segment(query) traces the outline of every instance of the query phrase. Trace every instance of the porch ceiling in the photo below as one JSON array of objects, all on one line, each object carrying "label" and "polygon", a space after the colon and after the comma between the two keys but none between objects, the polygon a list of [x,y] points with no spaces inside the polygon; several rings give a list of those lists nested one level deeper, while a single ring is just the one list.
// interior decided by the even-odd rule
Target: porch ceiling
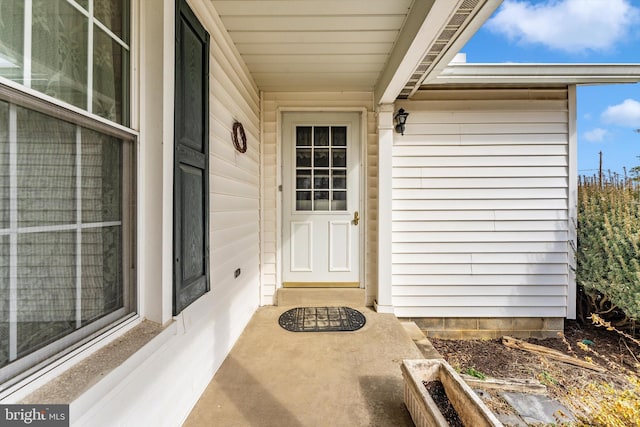
[{"label": "porch ceiling", "polygon": [[[373,91],[382,92],[393,86],[393,93],[385,98],[395,98],[401,90],[408,92],[419,84],[439,58],[451,57],[456,53],[447,49],[464,31],[469,23],[486,2],[499,4],[500,0],[230,0],[210,0],[259,88],[266,91]],[[458,24],[455,28],[451,27],[451,19],[461,11],[465,14]],[[427,53],[431,55],[428,64],[423,63]],[[437,52],[431,48],[437,43]]]}]

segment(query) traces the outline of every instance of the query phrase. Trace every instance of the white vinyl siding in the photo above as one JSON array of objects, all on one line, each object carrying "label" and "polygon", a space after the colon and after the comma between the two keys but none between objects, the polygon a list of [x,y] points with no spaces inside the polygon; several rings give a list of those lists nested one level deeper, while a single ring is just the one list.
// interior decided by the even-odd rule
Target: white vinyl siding
[{"label": "white vinyl siding", "polygon": [[[181,425],[228,354],[259,305],[260,275],[260,125],[259,93],[239,55],[233,46],[210,1],[196,0],[187,2],[210,35],[210,94],[209,98],[210,116],[209,126],[210,162],[210,249],[211,287],[209,291],[184,310],[167,328],[170,332],[152,341],[134,367],[129,363],[119,365],[117,374],[121,375],[115,382],[111,374],[71,405],[72,424],[80,426],[109,425]],[[173,17],[174,1],[154,2],[142,2],[140,12],[149,26],[155,26],[160,34],[172,32],[172,20],[162,19],[169,15]],[[247,138],[247,153],[235,151],[232,135],[234,121],[242,122]],[[157,140],[149,138],[149,129],[141,135],[142,144],[158,144]],[[148,279],[141,283],[147,293],[158,284]],[[155,181],[148,181],[142,192],[150,192]],[[173,110],[171,99],[164,100],[166,109]],[[162,214],[150,209],[150,220]],[[141,251],[148,251],[147,242],[140,242]],[[156,269],[160,261],[154,258],[150,262]],[[163,13],[153,14],[158,7],[164,8]],[[167,49],[158,55],[171,55]],[[234,273],[238,268],[241,272],[237,278]],[[158,33],[148,32],[147,38]],[[173,57],[167,61],[173,65]]]},{"label": "white vinyl siding", "polygon": [[367,139],[365,151],[366,161],[361,162],[366,169],[365,188],[362,196],[366,201],[366,212],[364,216],[366,224],[365,263],[364,279],[367,289],[367,296],[372,302],[376,286],[370,286],[377,283],[377,174],[377,142],[376,119],[373,110],[373,94],[369,92],[331,92],[321,93],[299,92],[265,92],[262,99],[263,133],[263,164],[262,177],[263,181],[261,271],[262,288],[261,301],[263,305],[273,305],[276,289],[279,285],[278,254],[278,222],[280,197],[278,187],[282,183],[279,169],[281,152],[278,130],[278,111],[312,110],[321,111],[351,110],[356,111],[366,108]]},{"label": "white vinyl siding", "polygon": [[397,104],[410,113],[404,137],[396,134],[393,150],[393,233],[392,244],[393,302],[395,314],[401,317],[566,317],[570,252],[569,237],[569,153],[568,92],[563,89],[449,89],[421,91],[412,100]]}]

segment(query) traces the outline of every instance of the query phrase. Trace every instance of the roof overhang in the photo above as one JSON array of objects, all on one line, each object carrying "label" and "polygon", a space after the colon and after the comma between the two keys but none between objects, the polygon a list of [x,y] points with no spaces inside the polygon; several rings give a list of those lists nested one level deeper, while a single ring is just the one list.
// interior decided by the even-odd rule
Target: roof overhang
[{"label": "roof overhang", "polygon": [[360,91],[375,92],[375,103],[392,103],[399,97],[406,97],[418,90],[423,80],[445,67],[461,48],[499,5],[502,0],[202,0],[212,8],[225,30],[223,35],[233,44],[259,90],[274,92],[311,91]]},{"label": "roof overhang", "polygon": [[376,104],[392,103],[398,98],[407,98],[417,91],[422,83],[432,75],[439,74],[496,9],[503,0],[438,0],[424,1],[416,0],[408,16],[390,57],[375,86],[375,98]]},{"label": "roof overhang", "polygon": [[535,64],[515,63],[491,64],[457,63],[448,65],[438,74],[433,74],[423,82],[423,88],[435,85],[544,85],[567,85],[572,84],[579,85],[602,84],[640,83],[640,64]]}]

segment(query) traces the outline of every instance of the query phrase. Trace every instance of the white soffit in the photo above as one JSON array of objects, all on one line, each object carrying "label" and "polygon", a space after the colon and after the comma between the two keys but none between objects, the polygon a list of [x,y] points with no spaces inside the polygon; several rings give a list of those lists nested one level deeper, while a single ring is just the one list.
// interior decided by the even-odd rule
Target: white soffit
[{"label": "white soffit", "polygon": [[376,102],[391,103],[400,95],[405,98],[416,91],[424,80],[440,71],[500,4],[502,0],[210,0],[259,89],[266,91],[376,91]]},{"label": "white soffit", "polygon": [[517,64],[504,63],[488,64],[459,63],[449,65],[441,71],[437,77],[430,78],[424,88],[445,84],[524,85],[533,85],[600,84],[633,83],[640,82],[640,64]]},{"label": "white soffit", "polygon": [[[414,0],[214,0],[210,0],[259,88],[265,91],[372,91],[394,47]],[[432,0],[415,0],[421,2]]]}]

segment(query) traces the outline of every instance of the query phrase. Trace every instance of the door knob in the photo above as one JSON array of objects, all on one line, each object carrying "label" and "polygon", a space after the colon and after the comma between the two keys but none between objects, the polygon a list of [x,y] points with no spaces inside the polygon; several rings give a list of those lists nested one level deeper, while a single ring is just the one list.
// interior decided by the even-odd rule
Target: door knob
[{"label": "door knob", "polygon": [[353,224],[357,226],[359,223],[360,218],[359,216],[359,212],[357,211],[355,211],[353,220]]}]

